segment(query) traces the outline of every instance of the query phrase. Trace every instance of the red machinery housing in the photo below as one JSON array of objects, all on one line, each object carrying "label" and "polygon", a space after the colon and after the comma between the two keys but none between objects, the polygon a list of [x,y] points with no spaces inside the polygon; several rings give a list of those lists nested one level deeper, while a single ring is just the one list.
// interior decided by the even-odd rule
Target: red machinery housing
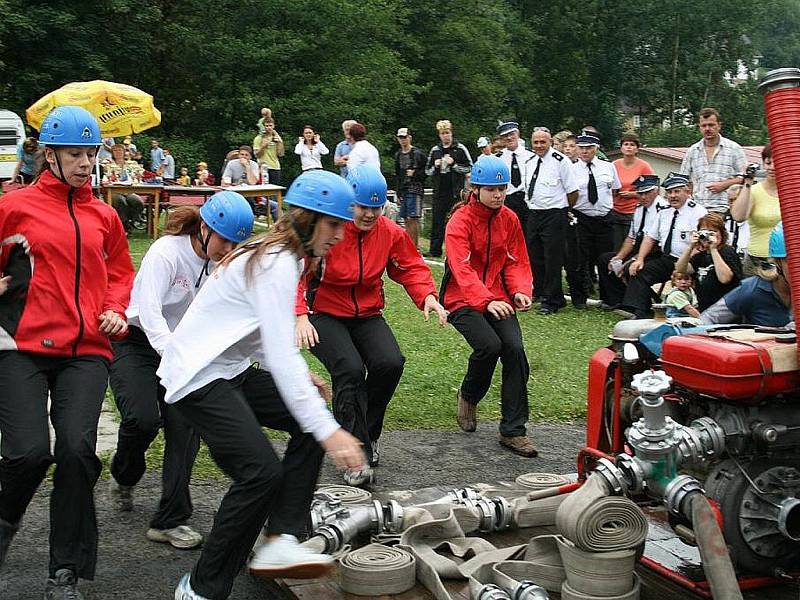
[{"label": "red machinery housing", "polygon": [[[611,345],[596,352],[589,365],[587,424],[587,455],[606,454],[624,458],[635,453],[625,435],[642,414],[638,395],[631,387],[633,376],[649,369],[662,370],[672,378],[672,388],[664,395],[672,420],[688,430],[681,471],[700,481],[706,494],[719,508],[723,533],[743,588],[770,582],[800,568],[800,375],[797,340],[793,331],[762,330],[751,326],[725,326],[698,334],[677,335],[664,340],[658,357],[640,342],[640,336],[664,324],[662,320],[619,321],[611,335]],[[800,312],[800,99],[800,69],[783,69],[769,73],[763,84],[786,241],[795,320]],[[673,570],[658,558],[645,556],[643,561],[666,576],[702,593],[701,578]],[[670,525],[688,525],[670,520]]]}]

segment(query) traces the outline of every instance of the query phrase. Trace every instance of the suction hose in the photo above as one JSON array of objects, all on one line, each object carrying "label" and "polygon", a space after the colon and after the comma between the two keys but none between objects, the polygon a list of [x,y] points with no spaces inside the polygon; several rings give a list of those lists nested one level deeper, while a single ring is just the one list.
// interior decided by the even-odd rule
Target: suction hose
[{"label": "suction hose", "polygon": [[773,151],[773,160],[780,204],[789,266],[791,294],[795,323],[800,323],[800,152],[800,91],[800,68],[785,68],[771,71],[762,79],[758,89],[764,94],[765,107],[770,140]]},{"label": "suction hose", "polygon": [[704,570],[713,598],[717,600],[742,600],[742,596],[734,569],[723,535],[707,498],[702,493],[694,493],[691,502],[691,514],[694,532],[701,557]]}]

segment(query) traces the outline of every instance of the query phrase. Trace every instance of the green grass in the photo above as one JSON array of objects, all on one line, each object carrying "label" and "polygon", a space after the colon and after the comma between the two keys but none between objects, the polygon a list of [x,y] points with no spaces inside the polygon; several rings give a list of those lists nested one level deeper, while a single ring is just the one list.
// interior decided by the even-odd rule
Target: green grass
[{"label": "green grass", "polygon": [[[456,392],[465,372],[470,349],[464,339],[450,325],[443,329],[433,322],[426,323],[401,286],[387,279],[385,317],[395,334],[406,359],[405,372],[387,412],[386,430],[415,429],[446,430],[456,428]],[[589,359],[594,352],[608,343],[608,335],[619,316],[594,309],[577,311],[570,307],[550,316],[542,316],[535,313],[519,313],[519,317],[531,370],[528,386],[531,421],[569,421],[585,416],[587,367]],[[498,365],[491,389],[479,406],[479,420],[496,422],[500,417],[499,388],[501,365]],[[219,477],[219,473],[203,445],[195,469],[195,477],[202,479]],[[130,239],[131,254],[137,268],[150,243],[143,236]],[[148,467],[159,469],[163,442],[160,436],[148,454]],[[310,367],[319,374],[329,380],[324,368],[309,352],[304,352]],[[441,280],[442,268],[434,266],[432,270],[437,285]]]}]

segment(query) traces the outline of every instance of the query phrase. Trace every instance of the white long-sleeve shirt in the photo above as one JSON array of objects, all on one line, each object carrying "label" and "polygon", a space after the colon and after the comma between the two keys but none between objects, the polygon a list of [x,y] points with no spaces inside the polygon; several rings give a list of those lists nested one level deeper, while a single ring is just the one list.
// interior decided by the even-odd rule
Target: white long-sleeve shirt
[{"label": "white long-sleeve shirt", "polygon": [[322,169],[321,156],[329,154],[329,149],[320,141],[310,147],[301,141],[295,147],[294,153],[299,155],[301,160],[301,167],[303,171],[310,169]]},{"label": "white long-sleeve shirt", "polygon": [[360,140],[353,145],[349,154],[347,164],[348,170],[354,169],[361,165],[365,164],[371,166],[380,171],[381,167],[379,152],[376,147],[366,140]]},{"label": "white long-sleeve shirt", "polygon": [[[145,255],[134,282],[130,303],[126,313],[128,323],[141,329],[146,335],[152,347],[161,355],[172,333],[194,299],[198,290],[195,286],[206,261],[199,257],[192,247],[190,235],[177,236],[167,235],[154,242]],[[207,277],[200,279],[202,285]]]},{"label": "white long-sleeve shirt", "polygon": [[253,360],[258,360],[264,369],[270,372],[287,407],[304,432],[309,432],[319,441],[326,439],[339,427],[311,380],[308,367],[295,344],[295,298],[302,267],[294,254],[286,250],[262,256],[251,277],[246,278],[246,265],[250,254],[246,253],[214,271],[175,330],[166,348],[157,374],[166,390],[165,402],[174,403],[216,379],[232,379],[246,370]]}]

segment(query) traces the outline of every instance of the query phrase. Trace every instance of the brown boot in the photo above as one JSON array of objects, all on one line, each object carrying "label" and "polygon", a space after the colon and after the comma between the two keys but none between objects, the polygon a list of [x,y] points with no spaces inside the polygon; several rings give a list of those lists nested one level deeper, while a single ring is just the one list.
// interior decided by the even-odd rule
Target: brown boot
[{"label": "brown boot", "polygon": [[474,432],[476,429],[476,406],[463,398],[460,388],[457,393],[458,408],[457,419],[459,425],[462,430],[466,432]]},{"label": "brown boot", "polygon": [[538,451],[527,436],[511,436],[509,437],[501,435],[500,438],[500,445],[509,449],[513,452],[524,457],[534,457],[538,456]]}]

